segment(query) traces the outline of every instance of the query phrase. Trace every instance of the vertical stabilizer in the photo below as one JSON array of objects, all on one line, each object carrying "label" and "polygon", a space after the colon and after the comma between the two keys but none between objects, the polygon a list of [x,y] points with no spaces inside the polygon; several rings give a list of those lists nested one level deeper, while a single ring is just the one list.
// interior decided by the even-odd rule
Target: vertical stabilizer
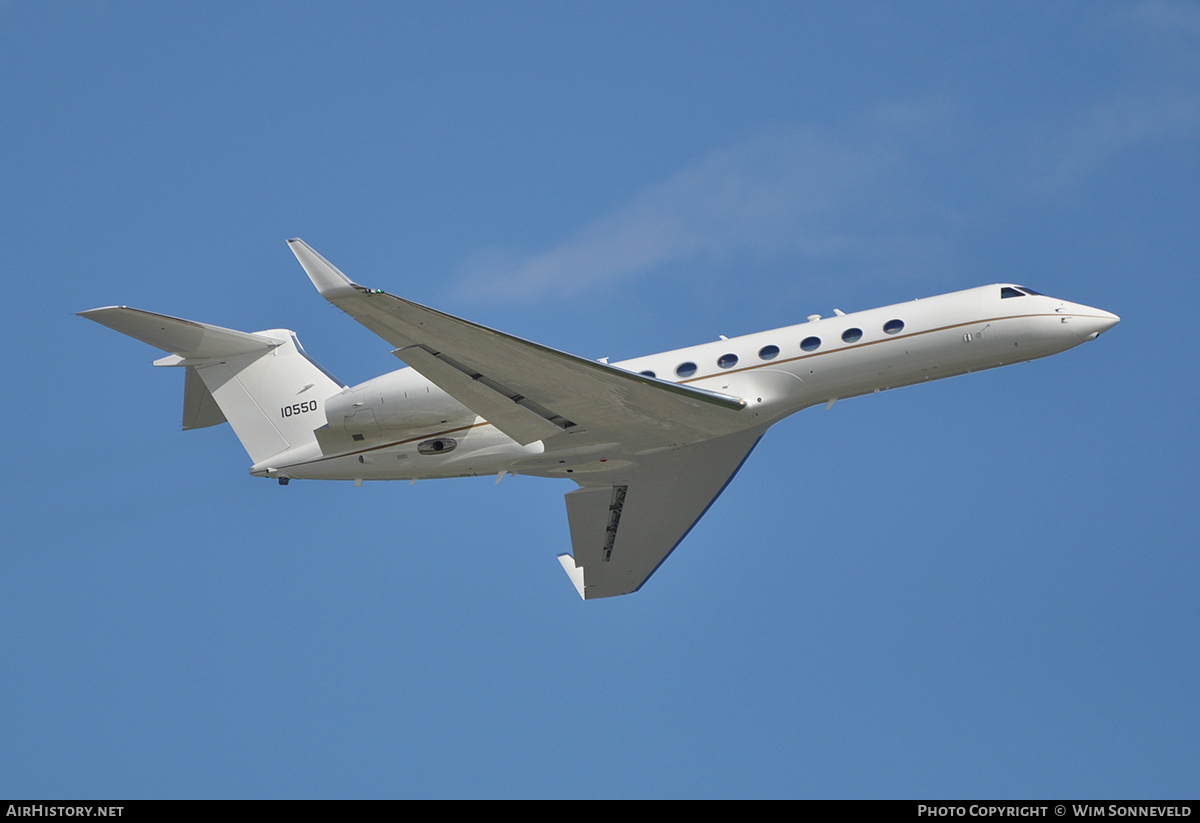
[{"label": "vertical stabilizer", "polygon": [[201,428],[228,420],[252,461],[257,463],[282,452],[317,442],[313,430],[325,424],[324,401],[342,390],[343,385],[307,356],[292,331],[280,329],[246,333],[125,307],[108,307],[79,314],[172,354],[156,361],[154,365],[185,367],[184,429]]}]

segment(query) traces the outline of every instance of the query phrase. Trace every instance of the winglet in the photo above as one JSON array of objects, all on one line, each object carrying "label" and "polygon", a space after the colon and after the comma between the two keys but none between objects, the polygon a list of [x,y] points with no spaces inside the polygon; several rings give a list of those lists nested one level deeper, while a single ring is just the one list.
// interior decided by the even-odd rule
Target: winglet
[{"label": "winglet", "polygon": [[290,248],[314,285],[324,298],[330,299],[336,294],[354,290],[356,284],[300,238],[292,238],[287,241]]},{"label": "winglet", "polygon": [[586,600],[584,578],[584,569],[576,565],[573,555],[567,554],[562,554],[557,556],[562,566],[582,599]]}]

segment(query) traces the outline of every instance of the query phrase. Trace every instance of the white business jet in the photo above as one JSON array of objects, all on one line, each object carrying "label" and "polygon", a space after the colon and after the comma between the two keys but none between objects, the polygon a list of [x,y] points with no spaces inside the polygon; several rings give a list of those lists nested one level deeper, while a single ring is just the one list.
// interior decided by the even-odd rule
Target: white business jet
[{"label": "white business jet", "polygon": [[651,576],[714,501],[770,426],[805,407],[1047,356],[1094,339],[1120,321],[1116,315],[1009,284],[997,284],[857,313],[809,317],[806,323],[610,364],[579,357],[463,320],[352,281],[299,238],[287,242],[321,295],[392,345],[407,367],[348,388],[309,358],[292,331],[279,329],[247,333],[121,306],[92,309],[79,314],[170,353],[154,365],[183,367],[186,375],[183,428],[194,429],[229,421],[253,462],[250,474],[286,483],[293,479],[387,480],[517,474],[572,479],[580,486],[565,497],[574,554],[558,558],[583,599],[634,593]]}]

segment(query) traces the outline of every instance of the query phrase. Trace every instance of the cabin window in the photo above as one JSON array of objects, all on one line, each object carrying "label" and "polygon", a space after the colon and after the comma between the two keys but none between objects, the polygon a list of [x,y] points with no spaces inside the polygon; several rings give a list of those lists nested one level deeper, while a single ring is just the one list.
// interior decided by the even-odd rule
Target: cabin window
[{"label": "cabin window", "polygon": [[649,370],[645,370],[640,372],[641,375],[646,376],[652,378],[656,378],[656,372]]},{"label": "cabin window", "polygon": [[737,364],[738,358],[736,354],[728,353],[723,355],[718,359],[717,363],[720,368],[725,369],[731,368]]},{"label": "cabin window", "polygon": [[905,328],[902,320],[896,319],[891,319],[883,327],[884,332],[890,335],[896,334]]},{"label": "cabin window", "polygon": [[1005,286],[1001,290],[1001,298],[1003,299],[1026,296],[1024,293],[1014,288]]},{"label": "cabin window", "polygon": [[843,332],[841,339],[846,343],[856,343],[862,338],[863,334],[862,330],[857,328],[851,328]]},{"label": "cabin window", "polygon": [[780,350],[778,346],[772,345],[768,345],[759,350],[758,355],[762,360],[771,360],[778,356]]},{"label": "cabin window", "polygon": [[801,349],[807,352],[811,352],[817,350],[821,344],[820,338],[815,336],[810,336],[803,340],[800,345]]},{"label": "cabin window", "polygon": [[685,378],[690,377],[696,373],[697,367],[695,363],[691,362],[685,362],[677,367],[675,371],[676,375],[681,378]]}]

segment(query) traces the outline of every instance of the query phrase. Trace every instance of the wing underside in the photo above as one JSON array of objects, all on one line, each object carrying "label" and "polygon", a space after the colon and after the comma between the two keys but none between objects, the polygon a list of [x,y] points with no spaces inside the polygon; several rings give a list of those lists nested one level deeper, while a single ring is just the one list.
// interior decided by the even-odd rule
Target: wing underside
[{"label": "wing underside", "polygon": [[559,559],[584,600],[636,592],[681,541],[729,483],[761,437],[763,429],[756,429],[652,455],[638,461],[627,481],[606,485],[587,485],[565,495],[574,555],[559,555]]}]

